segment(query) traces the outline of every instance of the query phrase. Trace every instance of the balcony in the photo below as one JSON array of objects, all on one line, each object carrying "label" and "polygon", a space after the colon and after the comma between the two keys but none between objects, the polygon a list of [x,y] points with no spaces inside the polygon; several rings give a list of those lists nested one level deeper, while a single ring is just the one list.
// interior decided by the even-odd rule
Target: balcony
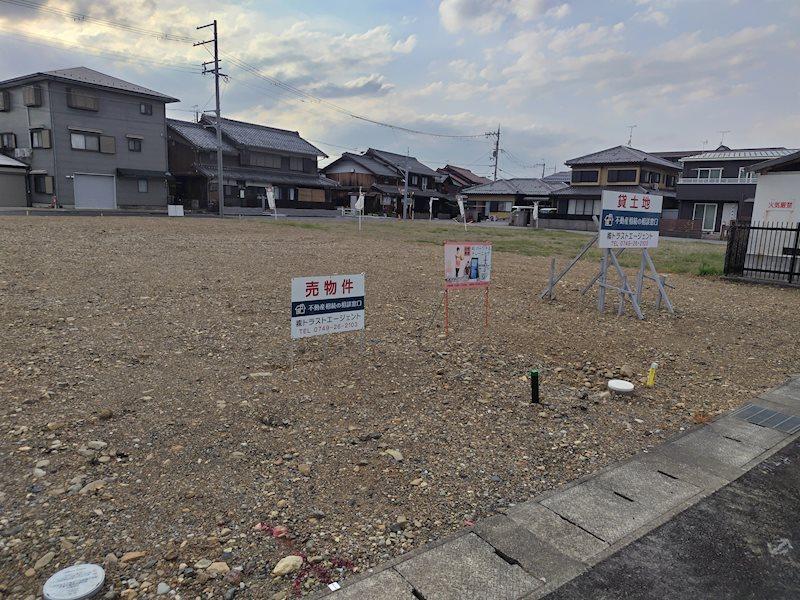
[{"label": "balcony", "polygon": [[757,184],[757,174],[751,174],[746,176],[731,178],[719,177],[707,178],[709,177],[699,178],[690,178],[680,177],[678,180],[678,184]]}]

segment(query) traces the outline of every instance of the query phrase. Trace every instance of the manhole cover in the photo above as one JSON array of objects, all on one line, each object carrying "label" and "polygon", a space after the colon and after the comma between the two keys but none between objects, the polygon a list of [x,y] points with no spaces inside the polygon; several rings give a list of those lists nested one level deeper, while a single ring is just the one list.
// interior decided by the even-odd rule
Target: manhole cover
[{"label": "manhole cover", "polygon": [[800,430],[800,417],[786,414],[764,407],[750,403],[733,412],[732,415],[753,424],[774,429],[788,434],[792,434]]},{"label": "manhole cover", "polygon": [[57,572],[46,581],[43,587],[43,595],[45,600],[85,600],[93,597],[103,588],[105,573],[103,568],[94,564],[82,564],[72,566]]}]

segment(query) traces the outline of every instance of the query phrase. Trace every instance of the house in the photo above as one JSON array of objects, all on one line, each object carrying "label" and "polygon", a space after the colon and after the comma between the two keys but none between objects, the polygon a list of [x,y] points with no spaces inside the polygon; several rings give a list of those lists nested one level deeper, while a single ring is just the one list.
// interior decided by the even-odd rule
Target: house
[{"label": "house", "polygon": [[[359,187],[365,194],[365,204],[368,191],[371,199],[370,205],[365,207],[375,209],[380,202],[380,212],[397,214],[412,217],[414,213],[427,216],[432,203],[434,214],[438,214],[445,207],[446,197],[444,193],[436,189],[438,173],[412,156],[398,154],[386,151],[370,148],[361,155],[346,153],[322,169],[326,176],[342,184],[347,195],[348,201],[357,196]],[[340,195],[339,203],[344,202]]]},{"label": "house", "polygon": [[686,156],[680,159],[682,170],[677,187],[680,219],[689,219],[699,222],[703,234],[723,233],[726,226],[733,220],[750,220],[753,210],[758,174],[747,169],[755,164],[768,160],[785,156],[794,152],[785,148],[760,148],[732,149],[726,146],[720,146],[715,150]]},{"label": "house", "polygon": [[0,152],[30,166],[27,205],[50,205],[55,197],[58,205],[84,209],[112,209],[117,208],[166,209],[168,198],[165,105],[179,100],[172,97],[85,67],[77,67],[22,76],[0,82]]},{"label": "house", "polygon": [[663,205],[666,210],[676,210],[677,206],[675,185],[681,167],[674,162],[628,146],[621,145],[569,160],[565,164],[571,168],[569,185],[551,192],[550,198],[557,210],[552,213],[539,214],[544,226],[552,228],[586,230],[597,230],[592,217],[600,215],[602,191],[607,190],[638,194],[651,193],[663,196]]},{"label": "house", "polygon": [[[301,137],[297,132],[246,122],[222,118],[223,187],[225,212],[233,214],[260,214],[267,209],[266,190],[269,185],[273,186],[276,206],[283,208],[332,208],[329,191],[338,184],[321,175],[318,166],[318,159],[326,154]],[[198,123],[168,119],[168,142],[170,171],[175,179],[174,194],[187,208],[217,210],[218,205],[217,174],[217,137],[214,117],[203,116]]]},{"label": "house", "polygon": [[23,207],[27,206],[27,187],[26,183],[28,166],[21,162],[4,155],[0,154],[0,207]]},{"label": "house", "polygon": [[467,168],[447,164],[446,166],[436,170],[440,174],[439,181],[440,189],[446,193],[453,195],[460,193],[464,189],[492,182],[488,178],[477,175]]},{"label": "house", "polygon": [[552,192],[564,188],[566,184],[558,181],[533,178],[511,178],[487,183],[468,188],[463,191],[469,201],[469,210],[476,212],[471,217],[478,219],[477,215],[502,219],[508,218],[514,206],[532,206],[536,203],[544,203],[549,205],[549,197]]},{"label": "house", "polygon": [[753,174],[757,179],[756,190],[752,212],[752,221],[760,223],[777,223],[793,225],[800,225],[800,151],[794,151],[771,159],[754,164],[747,168],[747,172]]}]

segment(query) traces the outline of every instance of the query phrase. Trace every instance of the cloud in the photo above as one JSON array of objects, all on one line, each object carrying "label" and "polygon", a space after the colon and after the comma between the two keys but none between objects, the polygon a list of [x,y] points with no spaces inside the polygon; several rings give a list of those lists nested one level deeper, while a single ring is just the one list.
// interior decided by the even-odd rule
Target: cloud
[{"label": "cloud", "polygon": [[645,11],[641,11],[634,14],[634,19],[646,23],[651,23],[664,28],[669,22],[669,17],[665,12],[658,10],[651,6],[649,6]]},{"label": "cloud", "polygon": [[325,98],[335,98],[350,97],[364,95],[374,95],[372,96],[385,95],[395,87],[391,84],[387,83],[383,75],[374,74],[364,77],[360,77],[346,82],[342,84],[328,83],[320,84],[309,86],[309,90],[316,95]]},{"label": "cloud", "polygon": [[546,13],[546,16],[551,17],[557,20],[561,20],[567,16],[571,13],[571,8],[569,4],[564,3],[549,9]]},{"label": "cloud", "polygon": [[467,30],[481,34],[496,32],[506,21],[516,19],[526,23],[548,13],[552,9],[556,9],[552,16],[560,18],[566,15],[569,11],[568,5],[551,0],[441,0],[439,7],[440,20],[445,29],[451,33],[455,33]]},{"label": "cloud", "polygon": [[408,54],[412,52],[416,46],[418,39],[416,34],[411,34],[405,39],[407,40],[398,41],[392,46],[392,50],[397,53],[404,54]]}]

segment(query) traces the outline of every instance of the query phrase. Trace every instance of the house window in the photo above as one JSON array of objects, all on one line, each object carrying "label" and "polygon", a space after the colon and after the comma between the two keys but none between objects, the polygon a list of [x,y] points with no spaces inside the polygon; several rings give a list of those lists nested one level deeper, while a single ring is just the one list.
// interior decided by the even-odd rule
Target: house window
[{"label": "house window", "polygon": [[698,168],[697,171],[698,174],[696,178],[709,181],[717,181],[721,180],[722,176],[723,168]]},{"label": "house window", "polygon": [[428,178],[426,177],[421,177],[421,188],[424,190],[426,190],[428,186]]},{"label": "house window", "polygon": [[599,200],[585,199],[569,199],[568,214],[589,216],[594,215],[599,215],[601,203]]},{"label": "house window", "polygon": [[418,185],[418,176],[416,175],[411,175],[411,185]]},{"label": "house window", "polygon": [[667,175],[666,178],[666,184],[664,184],[668,187],[675,187],[676,179],[677,178],[673,175]]},{"label": "house window", "polygon": [[31,148],[51,148],[51,135],[50,130],[44,129],[36,129],[30,131],[31,139]]},{"label": "house window", "polygon": [[717,211],[717,204],[709,203],[695,203],[693,209],[693,220],[700,220],[702,224],[702,232],[711,232],[715,231]]},{"label": "house window", "polygon": [[142,102],[144,103],[140,103],[140,114],[143,115],[152,115],[153,113],[153,105],[150,103],[146,103]]},{"label": "house window", "polygon": [[571,178],[571,183],[594,183],[598,182],[599,178],[599,170],[583,170],[581,171],[572,171]]},{"label": "house window", "polygon": [[137,138],[128,138],[128,150],[131,152],[142,152],[142,140]]},{"label": "house window", "polygon": [[16,148],[16,137],[14,133],[0,133],[0,148],[9,149]]},{"label": "house window", "polygon": [[148,191],[148,180],[143,178],[144,179],[138,179],[137,184],[138,192],[141,193],[147,193]]},{"label": "house window", "polygon": [[277,169],[281,168],[281,160],[280,156],[258,152],[250,152],[250,165]]},{"label": "house window", "polygon": [[67,104],[69,107],[81,110],[95,111],[99,111],[99,99],[83,91],[71,88],[67,88]]},{"label": "house window", "polygon": [[38,107],[42,105],[42,91],[40,85],[30,85],[23,88],[23,104],[28,107]]},{"label": "house window", "polygon": [[298,157],[290,157],[289,165],[291,170],[296,171],[303,171],[303,159]]},{"label": "house window", "polygon": [[636,169],[608,169],[608,183],[636,183]]},{"label": "house window", "polygon": [[738,178],[740,182],[747,182],[747,183],[755,181],[753,172],[748,171],[746,167],[740,167],[739,169]]},{"label": "house window", "polygon": [[648,171],[642,171],[641,179],[642,183],[650,183],[657,184],[661,182],[661,173]]},{"label": "house window", "polygon": [[35,193],[48,194],[53,194],[53,178],[54,177],[42,174],[38,174],[33,176],[33,187]]},{"label": "house window", "polygon": [[2,90],[0,93],[0,112],[5,112],[10,111],[11,106],[10,99],[10,94],[8,90]]},{"label": "house window", "polygon": [[70,136],[71,148],[74,150],[98,152],[109,154],[115,154],[115,138],[112,136],[108,136],[92,133],[86,133],[72,132]]}]

